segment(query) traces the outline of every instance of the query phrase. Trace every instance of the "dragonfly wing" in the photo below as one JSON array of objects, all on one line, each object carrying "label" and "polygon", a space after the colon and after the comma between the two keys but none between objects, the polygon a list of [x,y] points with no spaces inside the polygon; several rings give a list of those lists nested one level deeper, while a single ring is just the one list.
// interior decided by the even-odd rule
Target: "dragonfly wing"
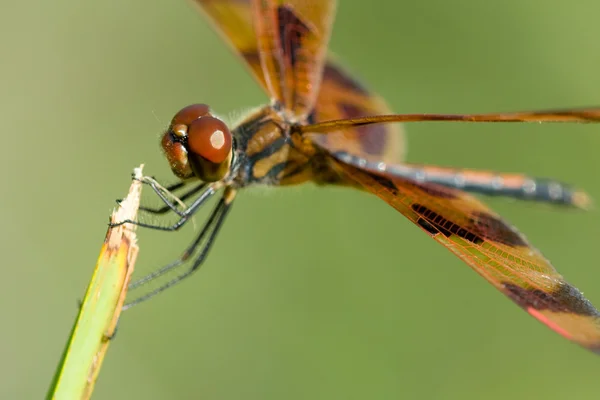
[{"label": "dragonfly wing", "polygon": [[[373,93],[343,68],[331,55],[324,70],[321,88],[315,110],[314,116],[315,122],[353,118],[374,115],[390,114],[391,110],[385,101],[379,96]],[[398,124],[379,124],[341,129],[327,134],[309,133],[304,134],[318,145],[333,153],[344,152],[358,156],[370,161],[383,161],[387,163],[401,163],[404,159],[406,148],[402,126]]]},{"label": "dragonfly wing", "polygon": [[336,1],[331,0],[193,0],[215,25],[216,30],[223,34],[235,51],[243,58],[255,77],[275,101],[288,113],[288,117],[303,119],[311,112],[316,102],[325,63],[327,48],[335,15]]},{"label": "dragonfly wing", "polygon": [[258,45],[252,21],[252,17],[251,0],[193,0],[193,3],[198,6],[201,13],[205,14],[212,23],[214,28],[226,41],[237,55],[243,59],[253,75],[263,88],[268,93],[273,97],[279,98],[277,93],[269,93],[266,81],[266,77],[261,66],[258,51]]},{"label": "dragonfly wing", "polygon": [[384,200],[435,240],[447,248],[503,293],[533,316],[563,336],[595,352],[600,354],[600,314],[578,289],[568,283],[539,252],[528,243],[524,236],[477,199],[463,192],[434,184],[421,184],[411,180],[365,171],[354,166],[339,162],[333,162],[334,168],[347,179],[354,182]]},{"label": "dragonfly wing", "polygon": [[268,72],[267,84],[273,93],[280,94],[280,104],[288,117],[303,120],[312,111],[318,95],[330,36],[334,20],[336,5],[336,0],[252,0],[256,35],[261,63],[263,70]]}]

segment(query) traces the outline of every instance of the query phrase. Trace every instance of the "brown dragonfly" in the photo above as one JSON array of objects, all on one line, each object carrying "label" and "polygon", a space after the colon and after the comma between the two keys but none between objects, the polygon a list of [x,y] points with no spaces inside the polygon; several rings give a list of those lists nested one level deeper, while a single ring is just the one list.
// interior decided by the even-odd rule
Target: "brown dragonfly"
[{"label": "brown dragonfly", "polygon": [[[196,4],[240,57],[271,98],[270,104],[258,107],[234,125],[228,126],[203,103],[186,106],[176,114],[162,138],[162,146],[172,170],[181,181],[165,190],[154,182],[148,182],[165,204],[162,208],[145,210],[157,214],[173,212],[179,219],[172,227],[136,222],[142,226],[171,231],[179,229],[212,197],[220,192],[220,198],[197,237],[178,259],[133,283],[132,289],[174,270],[180,272],[175,278],[131,302],[126,307],[139,303],[190,276],[202,265],[239,191],[250,185],[295,185],[307,182],[350,187],[372,193],[391,205],[424,233],[456,255],[494,286],[533,316],[563,336],[600,354],[600,314],[578,289],[567,283],[544,256],[529,243],[522,234],[468,192],[517,198],[584,208],[590,202],[586,194],[555,181],[535,179],[524,175],[410,164],[404,161],[404,136],[398,122],[438,121],[483,122],[600,122],[600,108],[525,112],[456,115],[434,114],[392,114],[387,104],[346,72],[327,50],[336,7],[334,0],[194,0]],[[183,208],[174,203],[167,191],[184,190],[179,199],[190,199],[190,205]]]}]

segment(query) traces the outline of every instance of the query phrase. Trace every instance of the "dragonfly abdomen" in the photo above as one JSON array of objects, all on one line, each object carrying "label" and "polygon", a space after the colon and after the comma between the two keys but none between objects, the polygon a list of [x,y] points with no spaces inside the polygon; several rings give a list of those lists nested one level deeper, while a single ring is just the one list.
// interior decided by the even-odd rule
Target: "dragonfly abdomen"
[{"label": "dragonfly abdomen", "polygon": [[528,200],[562,205],[575,206],[581,208],[589,206],[590,200],[587,194],[568,185],[551,179],[532,178],[524,175],[516,174],[506,174],[487,171],[480,171],[421,165],[399,164],[389,164],[382,162],[375,162],[344,152],[337,152],[334,156],[341,161],[372,172],[411,180],[423,184],[435,184],[468,192],[482,194],[490,196],[501,196],[523,200]]}]

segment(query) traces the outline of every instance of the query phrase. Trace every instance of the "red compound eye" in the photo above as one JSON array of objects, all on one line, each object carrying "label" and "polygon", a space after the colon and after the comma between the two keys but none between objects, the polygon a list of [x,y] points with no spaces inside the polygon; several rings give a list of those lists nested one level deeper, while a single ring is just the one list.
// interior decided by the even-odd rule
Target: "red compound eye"
[{"label": "red compound eye", "polygon": [[216,164],[222,163],[228,158],[232,145],[232,135],[226,124],[217,118],[210,116],[205,116],[195,120],[189,125],[188,134],[188,146],[190,151],[201,156],[205,159]]},{"label": "red compound eye", "polygon": [[176,141],[168,130],[163,136],[161,144],[170,166],[175,175],[183,179],[189,178],[193,176],[193,172],[189,163],[188,156],[188,152],[182,143]]},{"label": "red compound eye", "polygon": [[204,116],[210,115],[210,109],[208,105],[204,104],[194,104],[183,108],[174,116],[171,122],[171,126],[175,126],[181,124],[188,126],[195,120]]}]

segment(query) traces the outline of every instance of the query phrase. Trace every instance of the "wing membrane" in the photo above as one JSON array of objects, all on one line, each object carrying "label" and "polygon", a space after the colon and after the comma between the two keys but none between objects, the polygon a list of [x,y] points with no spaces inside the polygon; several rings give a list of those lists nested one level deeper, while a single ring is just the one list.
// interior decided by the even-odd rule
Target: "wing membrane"
[{"label": "wing membrane", "polygon": [[554,123],[596,123],[600,122],[600,107],[591,107],[589,108],[532,111],[505,113],[473,114],[406,114],[376,115],[337,120],[326,121],[298,127],[297,131],[304,133],[325,133],[338,131],[344,129],[387,123],[398,122],[463,122],[513,123],[517,122]]},{"label": "wing membrane", "polygon": [[463,192],[433,184],[421,184],[405,179],[381,175],[361,170],[351,165],[335,162],[335,168],[346,177],[384,200],[438,242],[450,250],[498,289],[533,316],[563,336],[595,352],[600,354],[600,314],[579,290],[569,284],[538,251],[529,244],[524,236],[475,198]]},{"label": "wing membrane", "polygon": [[218,31],[223,35],[238,54],[245,60],[254,76],[274,100],[288,113],[288,118],[297,117],[301,119],[307,116],[314,106],[319,90],[326,52],[335,13],[336,2],[332,0],[204,0],[193,0],[203,12],[209,16]]},{"label": "wing membrane", "polygon": [[[362,84],[345,71],[331,56],[324,70],[322,83],[315,110],[314,117],[315,122],[344,119],[348,119],[373,115],[389,114],[391,110],[383,99],[370,91]],[[343,151],[363,158],[370,161],[382,161],[388,163],[401,163],[404,158],[405,148],[404,133],[400,124],[378,124],[341,129],[327,134],[327,135],[307,133],[305,135],[320,146],[333,153]]]},{"label": "wing membrane", "polygon": [[215,30],[223,36],[225,40],[232,48],[236,54],[243,58],[256,80],[260,83],[264,90],[274,98],[281,100],[279,93],[273,93],[268,88],[265,75],[262,69],[258,53],[258,46],[256,36],[252,22],[251,0],[193,0],[203,14],[207,15],[212,23]]},{"label": "wing membrane", "polygon": [[288,116],[306,117],[313,109],[319,90],[326,53],[334,18],[336,2],[332,0],[252,0],[254,19],[260,59],[266,76],[267,85],[272,93],[277,93],[284,110],[288,111]]}]

